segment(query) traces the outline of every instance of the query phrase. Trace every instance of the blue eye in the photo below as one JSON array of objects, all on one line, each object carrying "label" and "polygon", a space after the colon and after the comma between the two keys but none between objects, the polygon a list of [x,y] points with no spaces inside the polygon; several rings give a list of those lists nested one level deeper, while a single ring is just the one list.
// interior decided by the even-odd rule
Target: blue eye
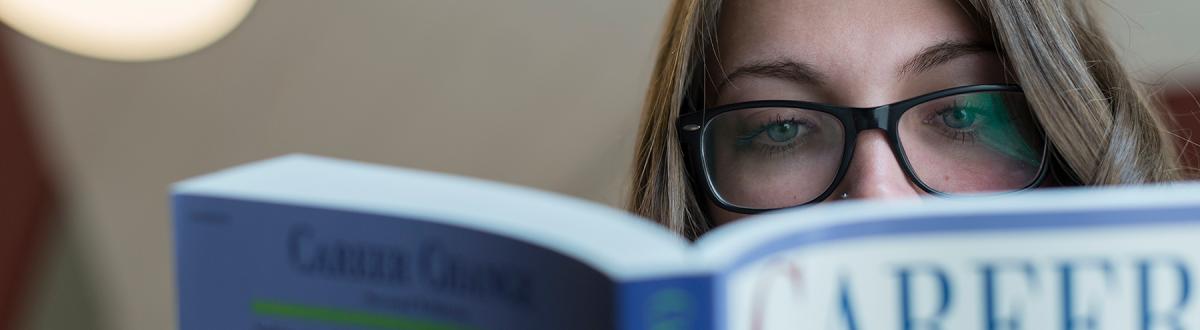
[{"label": "blue eye", "polygon": [[976,116],[975,112],[967,108],[959,108],[948,111],[944,111],[941,115],[942,122],[948,127],[954,129],[965,129],[974,125],[976,121]]},{"label": "blue eye", "polygon": [[759,152],[766,154],[776,154],[805,144],[810,137],[817,129],[811,124],[805,121],[792,118],[777,118],[761,123],[747,123],[747,129],[737,136],[734,145],[743,150]]},{"label": "blue eye", "polygon": [[797,124],[793,122],[774,123],[766,129],[767,136],[773,141],[781,143],[789,141],[795,138],[799,133],[799,128]]}]

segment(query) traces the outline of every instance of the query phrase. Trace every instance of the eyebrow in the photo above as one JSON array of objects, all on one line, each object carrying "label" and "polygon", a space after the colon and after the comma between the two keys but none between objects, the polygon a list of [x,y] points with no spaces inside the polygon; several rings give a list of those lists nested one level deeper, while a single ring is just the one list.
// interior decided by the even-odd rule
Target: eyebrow
[{"label": "eyebrow", "polygon": [[925,48],[899,69],[898,76],[902,76],[922,73],[932,68],[946,63],[963,56],[982,53],[995,53],[994,48],[987,44],[977,42],[948,40]]},{"label": "eyebrow", "polygon": [[[715,88],[719,92],[736,78],[744,76],[781,79],[801,84],[820,86],[828,79],[810,64],[784,58],[778,59],[753,62],[739,67],[728,74]],[[923,49],[899,69],[898,76],[918,74],[963,56],[982,53],[995,53],[994,47],[983,43],[968,41],[947,40]]]},{"label": "eyebrow", "polygon": [[794,82],[800,84],[805,84],[819,86],[824,84],[826,77],[819,72],[811,65],[787,59],[778,59],[774,60],[754,62],[739,67],[728,74],[726,76],[716,88],[717,92],[721,90],[734,79],[743,76],[748,76],[766,78],[775,78]]}]

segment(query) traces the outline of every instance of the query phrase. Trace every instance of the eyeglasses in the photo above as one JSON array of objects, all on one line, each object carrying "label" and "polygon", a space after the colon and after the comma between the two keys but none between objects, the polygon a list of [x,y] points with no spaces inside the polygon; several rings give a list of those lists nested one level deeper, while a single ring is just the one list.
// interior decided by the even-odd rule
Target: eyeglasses
[{"label": "eyeglasses", "polygon": [[681,115],[676,122],[681,141],[695,170],[699,170],[710,197],[723,209],[740,213],[753,213],[814,203],[826,199],[843,180],[849,167],[859,133],[865,130],[883,129],[893,152],[908,178],[925,191],[939,196],[1020,191],[1039,185],[1047,172],[1047,144],[1020,87],[1015,85],[973,85],[942,90],[891,104],[869,108],[842,107],[810,102],[783,100],[767,100],[736,103]]}]

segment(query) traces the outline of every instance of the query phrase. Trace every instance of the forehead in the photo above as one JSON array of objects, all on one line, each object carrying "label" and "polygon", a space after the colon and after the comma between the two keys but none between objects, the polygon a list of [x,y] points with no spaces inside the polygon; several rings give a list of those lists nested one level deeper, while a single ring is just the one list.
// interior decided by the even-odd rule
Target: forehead
[{"label": "forehead", "polygon": [[954,0],[727,0],[723,3],[718,25],[717,50],[722,66],[728,67],[755,60],[784,57],[803,60],[834,76],[856,75],[861,79],[863,74],[894,71],[895,67],[901,65],[921,49],[937,42],[949,40],[979,40],[979,34],[962,7]]}]

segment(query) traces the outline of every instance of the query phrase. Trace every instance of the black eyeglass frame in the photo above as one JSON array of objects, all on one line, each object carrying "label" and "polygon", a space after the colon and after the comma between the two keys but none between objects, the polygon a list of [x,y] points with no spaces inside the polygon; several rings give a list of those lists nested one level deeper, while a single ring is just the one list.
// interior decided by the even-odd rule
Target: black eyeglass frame
[{"label": "black eyeglass frame", "polygon": [[[723,209],[738,213],[751,214],[812,204],[827,199],[844,179],[852,158],[859,132],[872,129],[883,129],[893,153],[897,158],[906,176],[924,191],[937,196],[951,196],[955,195],[936,190],[925,183],[916,175],[904,151],[898,128],[900,119],[905,112],[925,102],[961,94],[988,92],[1009,92],[1024,93],[1019,85],[1003,84],[985,84],[955,87],[926,94],[882,106],[861,108],[836,106],[812,102],[789,100],[763,100],[734,103],[700,111],[691,111],[680,115],[676,122],[678,137],[690,164],[689,170],[699,170],[702,179],[692,181],[706,187],[708,197]],[[713,119],[724,113],[743,109],[764,107],[791,108],[816,111],[832,115],[842,123],[845,136],[841,163],[834,179],[822,194],[807,202],[786,207],[765,209],[747,208],[727,202],[716,189],[704,155],[703,140]],[[1048,170],[1049,142],[1043,140],[1041,160],[1036,178],[1023,188],[999,193],[999,194],[1023,191],[1039,186],[1045,179]],[[1041,126],[1036,124],[1039,136],[1044,136]],[[683,107],[692,107],[686,101]]]}]

